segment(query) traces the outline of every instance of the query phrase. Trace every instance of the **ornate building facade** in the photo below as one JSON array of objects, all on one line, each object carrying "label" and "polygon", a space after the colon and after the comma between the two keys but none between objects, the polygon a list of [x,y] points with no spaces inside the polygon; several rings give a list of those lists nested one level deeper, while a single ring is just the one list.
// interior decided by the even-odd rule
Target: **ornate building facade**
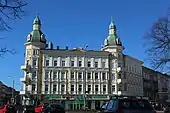
[{"label": "ornate building facade", "polygon": [[27,41],[25,44],[26,49],[26,53],[24,61],[25,62],[21,69],[24,70],[24,77],[20,79],[24,84],[24,90],[19,93],[23,96],[23,103],[27,103],[29,99],[30,95],[37,98],[42,97],[39,95],[44,95],[44,102],[48,102],[49,100],[62,101],[62,102],[66,109],[80,109],[86,106],[91,109],[95,109],[97,107],[102,105],[103,101],[107,100],[112,95],[130,95],[143,96],[143,89],[142,66],[143,62],[130,56],[123,54],[124,48],[120,39],[117,34],[116,26],[112,19],[109,28],[109,36],[105,39],[101,50],[88,50],[87,47],[83,48],[77,48],[69,49],[67,46],[64,50],[58,47],[54,49],[52,43],[47,44],[45,36],[41,30],[41,23],[40,18],[36,17],[33,24],[33,30],[27,37]]}]

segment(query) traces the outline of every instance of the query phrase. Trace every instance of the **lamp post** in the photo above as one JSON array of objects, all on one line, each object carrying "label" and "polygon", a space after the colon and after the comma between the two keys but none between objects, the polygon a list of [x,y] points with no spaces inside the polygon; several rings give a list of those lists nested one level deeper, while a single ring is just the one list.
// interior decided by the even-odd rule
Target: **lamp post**
[{"label": "lamp post", "polygon": [[12,98],[11,99],[13,105],[14,102],[14,88],[15,80],[10,76],[7,77],[11,79],[12,79]]},{"label": "lamp post", "polygon": [[82,86],[84,86],[83,90],[84,88],[83,92],[84,96],[83,94],[84,98],[84,110],[86,107],[86,95],[87,97],[86,92],[86,75],[87,71],[86,73],[87,69],[87,65],[86,54],[86,50],[88,47],[88,45],[86,45],[84,49],[84,65],[85,69],[84,76],[84,85]]}]

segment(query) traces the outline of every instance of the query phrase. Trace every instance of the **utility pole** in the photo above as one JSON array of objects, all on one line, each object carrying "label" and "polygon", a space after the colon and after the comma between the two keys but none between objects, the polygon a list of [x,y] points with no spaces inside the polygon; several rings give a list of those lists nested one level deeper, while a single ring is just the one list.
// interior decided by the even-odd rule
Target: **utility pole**
[{"label": "utility pole", "polygon": [[7,77],[11,79],[12,79],[12,96],[11,101],[13,105],[14,103],[14,90],[15,86],[14,88],[15,80],[10,76]]},{"label": "utility pole", "polygon": [[84,86],[83,84],[84,88],[83,87],[84,91],[83,89],[84,93],[83,92],[84,96],[83,94],[84,98],[84,110],[86,107],[86,96],[87,98],[86,91],[86,82],[87,68],[87,63],[86,54],[86,50],[88,46],[89,45],[86,45],[84,51],[85,51],[84,56],[84,65],[85,69],[84,74]]},{"label": "utility pole", "polygon": [[12,85],[13,83],[12,88],[12,104],[14,104],[14,86],[15,82],[13,78],[12,82],[13,80]]}]

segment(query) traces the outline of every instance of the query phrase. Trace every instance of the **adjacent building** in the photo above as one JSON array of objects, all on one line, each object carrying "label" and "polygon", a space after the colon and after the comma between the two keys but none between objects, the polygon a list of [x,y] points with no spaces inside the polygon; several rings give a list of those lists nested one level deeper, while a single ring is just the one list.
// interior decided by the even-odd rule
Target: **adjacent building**
[{"label": "adjacent building", "polygon": [[0,81],[0,106],[1,106],[5,104],[13,102],[12,101],[12,96],[13,96],[15,100],[14,99],[15,104],[18,100],[17,98],[16,100],[16,96],[20,95],[19,94],[19,92],[12,88],[4,84]]},{"label": "adjacent building", "polygon": [[155,101],[156,99],[157,101],[159,97],[158,96],[158,75],[157,77],[158,72],[151,69],[143,66],[142,69],[143,67],[143,72],[142,70],[143,74],[143,92],[144,96],[149,97],[149,99]]},{"label": "adjacent building", "polygon": [[160,101],[163,101],[168,100],[168,86],[169,88],[168,83],[169,85],[168,81],[169,82],[168,78],[169,78],[167,74],[163,74],[159,72],[157,73],[158,81],[158,96]]},{"label": "adjacent building", "polygon": [[27,103],[30,98],[28,98],[31,94],[34,98],[34,100],[43,96],[44,102],[51,100],[60,101],[64,105],[66,109],[80,109],[85,105],[92,109],[99,106],[112,95],[130,95],[143,96],[143,87],[142,66],[143,62],[130,56],[123,54],[124,48],[121,41],[116,32],[117,31],[116,26],[112,19],[109,28],[109,34],[105,40],[103,45],[100,50],[88,50],[88,45],[84,48],[76,48],[70,49],[67,47],[63,49],[58,46],[54,48],[52,43],[47,44],[46,38],[41,29],[41,23],[40,18],[36,17],[33,23],[33,31],[28,34],[26,44],[25,42],[26,52],[24,60],[24,64],[21,68],[24,72],[24,77],[20,79],[24,84],[23,89],[20,93],[23,97],[23,104]]}]

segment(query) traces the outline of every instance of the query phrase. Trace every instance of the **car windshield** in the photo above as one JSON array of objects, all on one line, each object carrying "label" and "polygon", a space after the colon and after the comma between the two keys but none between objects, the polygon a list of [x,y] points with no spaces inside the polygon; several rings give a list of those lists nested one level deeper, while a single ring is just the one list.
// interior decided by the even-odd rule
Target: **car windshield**
[{"label": "car windshield", "polygon": [[120,102],[121,105],[119,106],[121,106],[125,109],[146,109],[144,110],[149,109],[153,109],[151,104],[146,100],[140,100],[142,99],[137,100],[139,99],[135,100],[122,99]]},{"label": "car windshield", "polygon": [[110,110],[113,109],[114,103],[115,105],[115,100],[111,100],[107,103],[106,108],[106,109]]},{"label": "car windshield", "polygon": [[108,101],[104,103],[101,108],[103,109],[107,109],[106,108],[109,102]]}]

